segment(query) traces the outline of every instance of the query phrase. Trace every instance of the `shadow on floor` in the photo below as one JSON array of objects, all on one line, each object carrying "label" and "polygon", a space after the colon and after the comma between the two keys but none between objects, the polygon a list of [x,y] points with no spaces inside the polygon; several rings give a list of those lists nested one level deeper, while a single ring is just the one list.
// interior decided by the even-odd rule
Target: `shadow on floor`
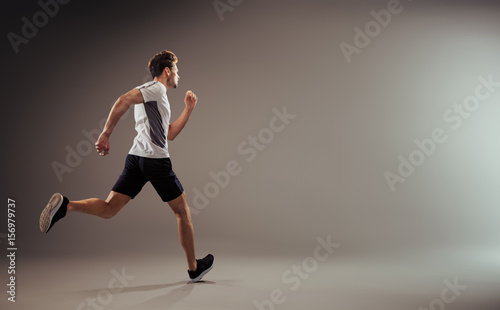
[{"label": "shadow on floor", "polygon": [[[202,281],[195,283],[184,281],[179,281],[171,283],[144,285],[140,286],[126,287],[112,294],[117,295],[128,293],[145,292],[156,290],[162,290],[170,287],[181,286],[163,294],[159,295],[142,303],[133,306],[122,308],[123,309],[137,309],[138,306],[148,309],[150,307],[168,307],[173,305],[190,295],[195,286],[200,285],[209,285],[214,284],[217,282],[209,281]],[[67,298],[70,295],[81,298],[93,296],[97,296],[102,290],[109,290],[106,288],[100,288],[96,289],[72,291],[67,291],[63,293]]]},{"label": "shadow on floor", "polygon": [[[121,308],[122,309],[137,309],[138,306],[141,309],[168,309],[172,306],[176,304],[190,295],[193,290],[195,286],[215,284],[217,282],[209,281],[201,281],[196,283],[186,282],[181,281],[167,285],[162,286],[167,287],[177,285],[184,283],[185,284],[170,291],[165,294],[160,295],[153,298],[142,303],[137,304],[129,307]],[[135,291],[141,291],[139,290],[132,290]]]},{"label": "shadow on floor", "polygon": [[[212,281],[202,281],[195,283],[184,281],[179,281],[171,283],[143,285],[138,286],[126,287],[114,293],[114,296],[122,295],[128,293],[144,293],[158,290],[158,292],[149,293],[146,295],[151,298],[139,303],[119,308],[124,310],[149,309],[167,309],[183,300],[191,294],[195,286],[209,285],[232,286],[230,287],[238,286],[239,280],[229,279],[224,280]],[[104,290],[109,290],[106,288],[99,288],[95,289],[59,292],[60,297],[64,297],[64,299],[73,298],[85,300],[88,297],[94,297]],[[166,291],[165,289],[171,288],[172,286],[173,289]]]},{"label": "shadow on floor", "polygon": [[[123,288],[112,294],[115,295],[131,292],[144,292],[154,290],[162,289],[183,284],[190,283],[186,281],[178,281],[178,282],[163,284],[144,285],[140,286],[128,287]],[[97,295],[100,291],[104,290],[108,290],[108,288],[99,288],[97,289],[70,291],[64,292],[64,294],[84,295],[93,296]]]}]

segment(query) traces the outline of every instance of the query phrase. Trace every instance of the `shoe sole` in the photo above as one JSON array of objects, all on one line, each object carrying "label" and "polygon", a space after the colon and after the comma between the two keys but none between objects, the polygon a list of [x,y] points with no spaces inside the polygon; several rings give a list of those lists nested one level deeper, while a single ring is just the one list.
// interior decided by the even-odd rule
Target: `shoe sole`
[{"label": "shoe sole", "polygon": [[62,204],[63,200],[63,196],[59,193],[55,193],[50,199],[48,203],[42,212],[40,216],[39,224],[41,232],[42,232],[46,233],[48,230],[50,226],[51,220],[57,211],[58,211]]},{"label": "shoe sole", "polygon": [[199,276],[193,279],[190,279],[190,283],[191,281],[192,283],[200,281],[206,273],[207,273],[213,268],[215,260],[215,257],[214,259],[211,266],[206,270],[202,272]]}]

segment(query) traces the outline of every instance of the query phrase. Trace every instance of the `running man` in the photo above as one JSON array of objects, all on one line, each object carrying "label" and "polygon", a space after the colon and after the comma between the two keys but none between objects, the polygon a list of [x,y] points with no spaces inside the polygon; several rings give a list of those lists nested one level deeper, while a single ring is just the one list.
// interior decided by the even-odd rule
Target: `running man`
[{"label": "running man", "polygon": [[168,149],[167,140],[173,141],[184,127],[197,103],[197,96],[191,91],[187,92],[185,98],[185,107],[182,113],[176,121],[170,124],[170,106],[167,96],[167,89],[172,88],[177,88],[179,79],[178,69],[176,64],[178,60],[175,54],[169,51],[162,51],[153,57],[149,62],[149,67],[153,80],[135,88],[118,98],[111,110],[104,128],[95,145],[100,156],[108,155],[110,147],[109,138],[119,120],[132,105],[134,105],[135,127],[137,133],[132,146],[126,158],[124,170],[113,187],[106,201],[94,198],[77,201],[71,201],[59,193],[55,193],[51,198],[41,214],[39,223],[41,232],[47,233],[57,221],[66,216],[68,212],[76,211],[109,219],[115,215],[132,199],[139,193],[144,186],[149,180],[163,201],[168,203],[177,219],[179,237],[187,259],[189,277],[191,282],[197,282],[213,267],[214,259],[213,255],[209,254],[202,259],[195,259],[194,232],[190,213],[183,187],[172,169]]}]

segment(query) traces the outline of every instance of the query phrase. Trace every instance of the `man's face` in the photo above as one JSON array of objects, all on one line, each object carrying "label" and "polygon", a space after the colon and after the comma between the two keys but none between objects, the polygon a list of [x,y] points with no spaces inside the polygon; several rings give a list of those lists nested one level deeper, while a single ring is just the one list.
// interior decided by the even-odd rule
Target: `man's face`
[{"label": "man's face", "polygon": [[170,71],[171,73],[168,78],[167,83],[170,88],[177,88],[178,86],[179,80],[180,78],[178,74],[178,69],[176,64],[173,64],[173,66],[171,70]]}]

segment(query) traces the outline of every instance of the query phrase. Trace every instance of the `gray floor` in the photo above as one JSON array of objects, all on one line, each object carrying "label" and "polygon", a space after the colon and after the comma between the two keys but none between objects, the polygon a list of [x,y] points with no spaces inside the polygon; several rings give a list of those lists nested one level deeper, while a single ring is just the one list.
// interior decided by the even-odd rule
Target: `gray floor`
[{"label": "gray floor", "polygon": [[[2,301],[2,309],[49,309],[54,310],[87,309],[303,309],[368,309],[373,310],[418,309],[453,309],[457,310],[486,309],[498,309],[500,302],[498,295],[500,288],[500,253],[486,253],[465,251],[452,253],[435,253],[431,255],[395,255],[393,259],[362,259],[332,254],[328,259],[315,265],[312,259],[313,255],[301,257],[241,257],[218,252],[214,269],[205,278],[203,283],[188,284],[182,256],[167,257],[153,253],[104,257],[99,255],[91,259],[66,258],[62,259],[26,260],[19,262],[18,267],[22,272],[18,280],[18,292],[16,305]],[[108,286],[120,287],[116,272],[126,275],[121,280],[124,286],[111,293]],[[302,269],[301,278],[293,274],[293,266],[304,264],[307,269]],[[459,289],[448,291],[446,281],[458,283]],[[276,303],[269,302],[273,293]],[[282,279],[283,274],[289,281],[285,283]],[[260,308],[255,303],[262,304]]]}]

